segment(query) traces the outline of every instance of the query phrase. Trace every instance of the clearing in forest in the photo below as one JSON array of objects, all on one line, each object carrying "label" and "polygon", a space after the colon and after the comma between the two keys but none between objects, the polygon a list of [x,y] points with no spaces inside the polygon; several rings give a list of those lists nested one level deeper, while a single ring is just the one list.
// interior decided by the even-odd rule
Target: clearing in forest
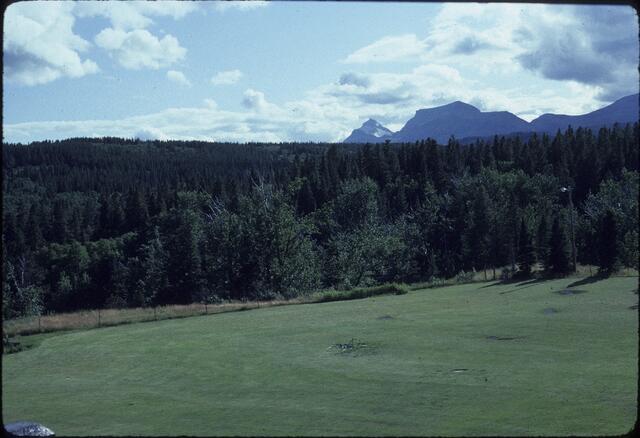
[{"label": "clearing in forest", "polygon": [[392,435],[615,435],[630,431],[636,419],[638,310],[637,277],[584,282],[574,288],[581,293],[567,293],[575,279],[545,281],[527,285],[486,283],[454,286],[358,300],[271,308],[47,335],[39,346],[3,357],[3,421],[31,420],[41,422],[60,435]]}]

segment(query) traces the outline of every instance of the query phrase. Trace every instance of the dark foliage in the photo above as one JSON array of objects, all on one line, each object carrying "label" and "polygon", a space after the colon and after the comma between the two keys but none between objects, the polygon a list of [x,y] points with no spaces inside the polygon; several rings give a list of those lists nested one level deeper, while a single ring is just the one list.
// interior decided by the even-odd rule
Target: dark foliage
[{"label": "dark foliage", "polygon": [[[86,138],[3,145],[3,313],[5,317],[88,308],[156,305],[197,301],[291,297],[327,287],[350,289],[390,282],[422,281],[508,265],[527,273],[535,256],[556,273],[567,272],[567,199],[559,194],[560,186],[572,186],[576,211],[575,239],[579,261],[615,269],[616,263],[637,264],[638,124],[598,130],[570,129],[553,137],[533,135],[526,140],[498,137],[463,147],[453,138],[444,147],[429,139],[406,144],[240,144],[174,141],[143,141],[114,138]],[[616,240],[616,254],[605,242]],[[547,218],[555,218],[549,235]]]}]

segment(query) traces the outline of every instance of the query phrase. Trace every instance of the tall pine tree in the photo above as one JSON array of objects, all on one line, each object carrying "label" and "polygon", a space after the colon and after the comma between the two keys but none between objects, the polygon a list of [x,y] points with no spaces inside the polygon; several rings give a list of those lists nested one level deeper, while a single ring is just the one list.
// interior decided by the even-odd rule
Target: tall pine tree
[{"label": "tall pine tree", "polygon": [[600,221],[598,229],[598,262],[600,272],[609,275],[617,269],[619,261],[618,228],[617,222],[614,214],[609,208]]},{"label": "tall pine tree", "polygon": [[521,220],[519,237],[518,256],[518,268],[522,276],[530,276],[533,263],[535,263],[535,255],[534,248],[532,244],[532,240],[527,229],[524,219]]},{"label": "tall pine tree", "polygon": [[568,252],[568,241],[565,230],[561,223],[560,218],[556,216],[553,223],[551,234],[548,244],[549,250],[546,267],[549,272],[556,274],[564,274],[569,272],[570,268]]}]

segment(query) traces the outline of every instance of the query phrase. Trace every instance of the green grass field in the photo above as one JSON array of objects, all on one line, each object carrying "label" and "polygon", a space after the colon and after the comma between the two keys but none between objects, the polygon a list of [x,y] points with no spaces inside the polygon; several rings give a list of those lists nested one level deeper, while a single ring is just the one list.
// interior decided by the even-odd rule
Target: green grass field
[{"label": "green grass field", "polygon": [[483,283],[414,291],[406,295],[373,297],[361,300],[278,307],[64,333],[41,335],[36,347],[3,357],[3,421],[30,420],[41,422],[60,435],[452,435],[602,435],[627,433],[636,421],[638,341],[638,278],[629,277],[582,283],[571,287],[581,293],[559,294],[577,279],[505,284]]}]

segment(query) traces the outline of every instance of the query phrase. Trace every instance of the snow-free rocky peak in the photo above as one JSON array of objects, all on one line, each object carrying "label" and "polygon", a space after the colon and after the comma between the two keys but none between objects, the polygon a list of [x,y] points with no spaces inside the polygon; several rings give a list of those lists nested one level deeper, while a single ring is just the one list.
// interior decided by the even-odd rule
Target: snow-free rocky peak
[{"label": "snow-free rocky peak", "polygon": [[640,98],[637,93],[620,99],[607,106],[583,115],[568,115],[544,114],[530,123],[507,111],[484,112],[469,104],[457,101],[442,106],[417,110],[413,118],[409,119],[400,131],[393,133],[373,119],[368,120],[344,141],[348,143],[381,143],[389,140],[394,143],[411,142],[431,138],[444,145],[452,136],[461,141],[477,138],[487,138],[496,135],[528,135],[535,132],[552,134],[569,126],[596,129],[603,126],[610,126],[616,123],[638,123],[640,109],[639,104]]}]

